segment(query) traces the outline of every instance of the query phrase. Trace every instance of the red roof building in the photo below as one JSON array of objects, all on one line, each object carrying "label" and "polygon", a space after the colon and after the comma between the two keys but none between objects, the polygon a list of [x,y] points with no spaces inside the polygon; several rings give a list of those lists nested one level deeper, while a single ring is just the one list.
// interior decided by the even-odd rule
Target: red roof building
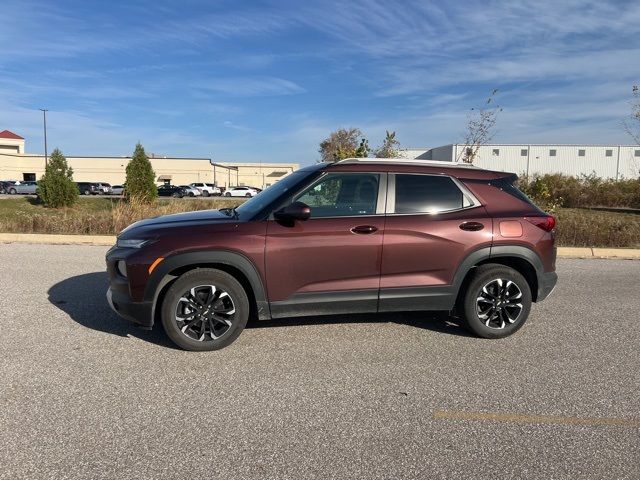
[{"label": "red roof building", "polygon": [[0,138],[9,139],[20,140],[24,140],[24,138],[8,130],[4,130],[0,132]]}]

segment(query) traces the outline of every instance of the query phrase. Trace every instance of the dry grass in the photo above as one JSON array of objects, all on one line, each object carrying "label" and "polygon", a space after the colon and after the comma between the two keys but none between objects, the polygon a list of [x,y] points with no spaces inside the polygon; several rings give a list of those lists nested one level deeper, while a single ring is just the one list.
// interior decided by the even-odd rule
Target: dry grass
[{"label": "dry grass", "polygon": [[[0,200],[0,232],[23,233],[42,233],[111,235],[117,233],[130,224],[141,219],[162,215],[196,210],[217,209],[237,205],[243,201],[242,199],[211,198],[207,199],[161,199],[149,205],[135,202],[129,203],[117,199],[101,198],[82,198],[75,207],[64,209],[48,209],[27,198],[5,198]],[[558,220],[558,246],[610,247],[623,247],[640,248],[640,215],[627,213],[604,212],[581,209],[559,209],[556,213]]]},{"label": "dry grass", "polygon": [[227,199],[221,198],[199,199],[161,199],[151,204],[136,202],[126,202],[119,199],[101,198],[81,198],[77,206],[60,209],[47,209],[28,198],[0,199],[0,231],[12,233],[78,234],[105,235],[116,234],[131,223],[146,218],[188,211],[224,208],[242,203],[243,199]]},{"label": "dry grass", "polygon": [[581,209],[560,209],[556,214],[558,220],[557,235],[557,244],[561,246],[592,247],[633,248],[640,248],[640,215],[636,214],[624,213],[605,212]]}]

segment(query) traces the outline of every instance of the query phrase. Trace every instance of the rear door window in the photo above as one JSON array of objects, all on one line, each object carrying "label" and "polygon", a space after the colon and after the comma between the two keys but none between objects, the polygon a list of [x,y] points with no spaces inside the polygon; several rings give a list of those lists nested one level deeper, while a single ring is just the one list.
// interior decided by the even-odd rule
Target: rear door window
[{"label": "rear door window", "polygon": [[403,214],[435,213],[460,209],[464,207],[464,197],[462,192],[455,182],[448,176],[408,174],[395,174],[395,208],[392,213]]}]

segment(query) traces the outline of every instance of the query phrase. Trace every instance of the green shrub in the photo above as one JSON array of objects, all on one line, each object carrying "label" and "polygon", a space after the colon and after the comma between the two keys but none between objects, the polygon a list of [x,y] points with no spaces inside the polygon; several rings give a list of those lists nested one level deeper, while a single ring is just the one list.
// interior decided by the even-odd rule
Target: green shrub
[{"label": "green shrub", "polygon": [[76,203],[79,193],[78,188],[73,179],[73,171],[68,165],[66,159],[63,155],[60,150],[56,148],[52,153],[45,168],[45,173],[38,183],[37,194],[45,206],[53,208],[67,207]]},{"label": "green shrub", "polygon": [[540,206],[544,208],[550,205],[569,208],[592,207],[611,207],[640,208],[640,179],[628,179],[622,180],[602,179],[592,175],[583,175],[579,177],[575,177],[559,174],[549,174],[530,178],[522,177],[519,181],[518,187]]},{"label": "green shrub", "polygon": [[136,198],[139,202],[151,203],[158,195],[155,183],[155,174],[148,158],[142,145],[139,142],[136,146],[132,159],[126,167],[126,184],[125,195],[129,198]]}]

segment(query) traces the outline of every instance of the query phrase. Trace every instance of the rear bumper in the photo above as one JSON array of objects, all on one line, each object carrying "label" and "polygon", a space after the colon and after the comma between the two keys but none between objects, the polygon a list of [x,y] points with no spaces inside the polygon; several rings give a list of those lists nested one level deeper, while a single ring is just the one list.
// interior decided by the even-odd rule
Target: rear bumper
[{"label": "rear bumper", "polygon": [[543,300],[547,298],[552,292],[556,286],[558,277],[556,272],[545,272],[540,275],[539,280],[537,300],[538,302]]},{"label": "rear bumper", "polygon": [[106,296],[109,304],[113,311],[123,318],[145,329],[151,329],[153,325],[152,308],[152,302],[133,302],[129,296],[120,292],[114,290],[110,287],[107,291]]}]

